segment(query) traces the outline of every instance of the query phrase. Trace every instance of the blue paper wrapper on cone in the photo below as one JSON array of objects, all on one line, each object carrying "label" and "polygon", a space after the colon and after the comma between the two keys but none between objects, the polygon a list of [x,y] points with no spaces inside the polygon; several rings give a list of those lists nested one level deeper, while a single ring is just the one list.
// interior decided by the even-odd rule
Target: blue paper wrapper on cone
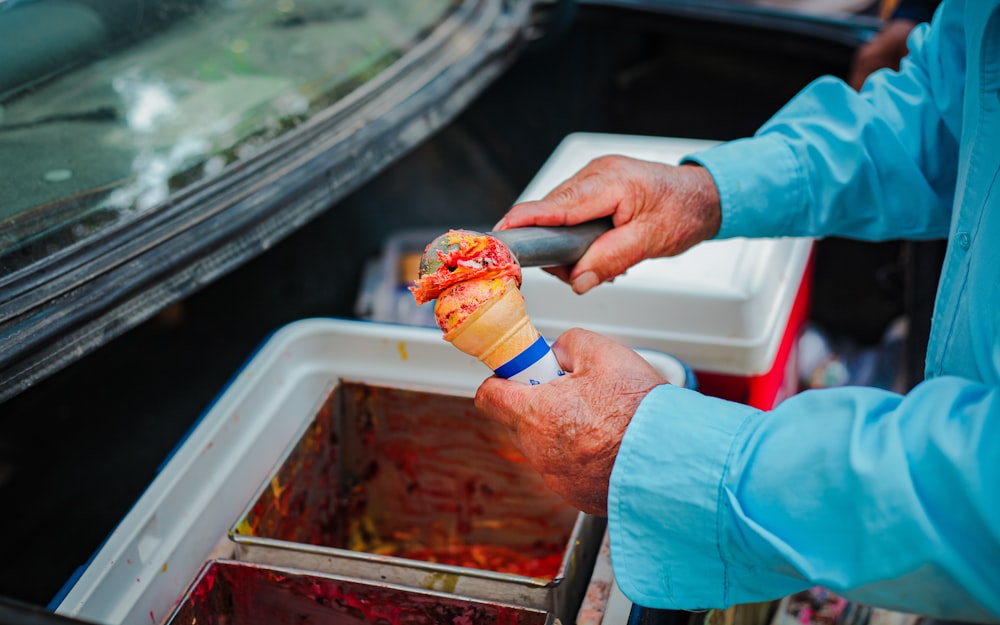
[{"label": "blue paper wrapper on cone", "polygon": [[525,350],[510,360],[494,370],[495,374],[503,378],[522,383],[535,385],[547,382],[565,374],[550,347],[541,335]]},{"label": "blue paper wrapper on cone", "polygon": [[456,327],[445,333],[444,338],[465,353],[475,356],[501,377],[526,384],[541,384],[564,374],[548,344],[532,323],[526,312],[524,298],[513,280],[504,280],[502,289]]}]

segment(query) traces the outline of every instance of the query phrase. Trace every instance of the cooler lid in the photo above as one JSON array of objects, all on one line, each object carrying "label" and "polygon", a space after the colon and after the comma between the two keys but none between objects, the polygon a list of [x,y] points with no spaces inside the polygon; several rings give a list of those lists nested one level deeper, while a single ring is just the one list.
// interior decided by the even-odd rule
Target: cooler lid
[{"label": "cooler lid", "polygon": [[[522,289],[532,321],[550,340],[572,326],[583,327],[612,336],[634,347],[645,347],[673,354],[696,369],[753,376],[770,371],[795,297],[801,284],[812,247],[812,240],[795,238],[765,239],[735,239],[704,242],[676,257],[643,261],[613,283],[600,285],[583,296],[575,295],[567,285],[538,268],[525,268]],[[685,155],[713,146],[715,141],[607,134],[574,133],[563,140],[517,200],[538,199],[600,155],[617,154],[653,161],[676,163]]]}]

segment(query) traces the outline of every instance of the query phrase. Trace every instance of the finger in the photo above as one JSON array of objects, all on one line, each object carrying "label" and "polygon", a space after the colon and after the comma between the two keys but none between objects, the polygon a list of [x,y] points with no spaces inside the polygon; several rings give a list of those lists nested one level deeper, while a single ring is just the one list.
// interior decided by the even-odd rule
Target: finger
[{"label": "finger", "polygon": [[555,267],[546,267],[542,270],[554,276],[569,284],[572,266],[557,266]]},{"label": "finger", "polygon": [[625,273],[628,269],[646,258],[648,254],[649,234],[645,234],[645,229],[632,222],[604,233],[595,240],[572,269],[569,278],[570,283],[576,293],[581,294],[604,282],[609,281]]},{"label": "finger", "polygon": [[571,328],[558,337],[551,348],[565,371],[584,376],[596,370],[631,370],[637,368],[651,371],[657,379],[663,377],[648,362],[633,349],[617,339],[580,328]]},{"label": "finger", "polygon": [[494,227],[493,230],[505,230],[515,228],[534,226],[556,226],[571,225],[578,222],[572,221],[572,211],[561,205],[542,199],[543,200],[530,201],[518,204],[512,207]]},{"label": "finger", "polygon": [[580,329],[572,328],[560,334],[551,345],[551,349],[562,370],[567,374],[573,373],[577,369],[575,351],[572,335]]},{"label": "finger", "polygon": [[542,200],[524,202],[513,206],[494,228],[498,230],[530,226],[554,226],[573,225],[614,214],[619,202],[619,191],[616,182],[596,172],[585,170],[551,190]]},{"label": "finger", "polygon": [[507,428],[515,433],[529,403],[523,396],[524,392],[532,387],[493,376],[484,381],[477,391],[475,398],[475,405],[485,416]]},{"label": "finger", "polygon": [[513,206],[494,228],[494,230],[502,230],[532,226],[564,226],[573,225],[610,215],[614,212],[615,205],[605,206],[602,202],[603,198],[586,197],[586,202],[579,186],[575,186],[556,196],[549,196],[540,200],[524,202]]},{"label": "finger", "polygon": [[598,334],[581,328],[571,328],[561,334],[552,345],[552,350],[558,361],[565,372],[570,373],[583,369],[585,364],[594,353],[595,342],[605,338]]}]

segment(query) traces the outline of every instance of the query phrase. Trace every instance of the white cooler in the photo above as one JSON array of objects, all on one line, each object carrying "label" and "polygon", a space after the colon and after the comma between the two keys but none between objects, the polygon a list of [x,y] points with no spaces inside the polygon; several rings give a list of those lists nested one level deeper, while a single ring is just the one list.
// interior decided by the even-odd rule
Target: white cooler
[{"label": "white cooler", "polygon": [[[699,391],[768,409],[797,390],[796,340],[808,317],[813,239],[782,238],[778,239],[734,239],[703,242],[677,257],[644,261],[613,282],[600,285],[582,296],[574,294],[569,286],[539,268],[524,269],[522,289],[529,314],[540,331],[551,341],[570,327],[583,327],[615,338],[627,344],[671,354],[690,365],[697,374]],[[537,200],[598,156],[614,154],[673,164],[685,155],[716,145],[712,141],[605,134],[579,133],[566,136],[517,201]]]}]

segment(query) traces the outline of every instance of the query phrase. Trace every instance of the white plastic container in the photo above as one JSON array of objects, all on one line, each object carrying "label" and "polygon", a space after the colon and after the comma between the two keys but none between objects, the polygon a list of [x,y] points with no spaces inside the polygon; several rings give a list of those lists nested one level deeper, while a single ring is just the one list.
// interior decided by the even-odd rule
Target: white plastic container
[{"label": "white plastic container", "polygon": [[[158,625],[166,621],[208,561],[232,557],[234,548],[227,534],[320,407],[334,384],[341,379],[471,397],[490,371],[475,358],[463,354],[442,339],[439,329],[336,319],[309,319],[292,323],[273,334],[251,358],[214,403],[85,568],[55,609],[60,614],[104,624]],[[640,349],[640,354],[672,381],[673,361],[660,354]]]},{"label": "white plastic container", "polygon": [[[569,286],[538,268],[525,268],[522,287],[529,315],[542,334],[553,339],[572,326],[585,328],[616,338],[631,346],[649,348],[674,355],[694,368],[702,391],[768,409],[796,389],[795,338],[804,325],[808,309],[812,239],[784,238],[780,239],[734,239],[703,242],[677,257],[644,261],[611,283],[602,284],[581,297],[573,293]],[[716,145],[712,141],[622,135],[581,133],[566,136],[517,201],[537,200],[598,156],[615,154],[675,165],[683,156]]]}]

